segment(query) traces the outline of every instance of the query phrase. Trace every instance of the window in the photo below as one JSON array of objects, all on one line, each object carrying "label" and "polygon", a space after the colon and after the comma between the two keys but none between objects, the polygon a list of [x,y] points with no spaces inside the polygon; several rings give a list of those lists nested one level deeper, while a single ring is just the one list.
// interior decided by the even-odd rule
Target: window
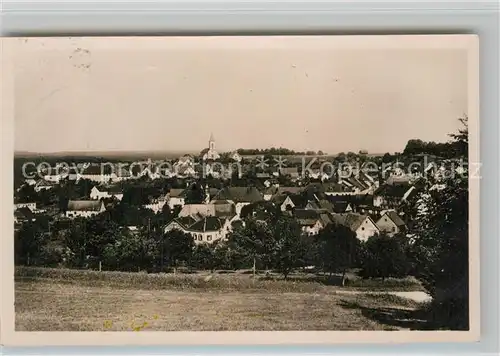
[{"label": "window", "polygon": [[394,226],[392,229],[393,232],[396,232],[396,228]]},{"label": "window", "polygon": [[212,236],[211,235],[207,235],[207,241],[211,241],[212,240]]},{"label": "window", "polygon": [[364,229],[366,228],[362,227],[362,231],[366,230]]},{"label": "window", "polygon": [[387,222],[387,218],[384,218],[384,221]]}]

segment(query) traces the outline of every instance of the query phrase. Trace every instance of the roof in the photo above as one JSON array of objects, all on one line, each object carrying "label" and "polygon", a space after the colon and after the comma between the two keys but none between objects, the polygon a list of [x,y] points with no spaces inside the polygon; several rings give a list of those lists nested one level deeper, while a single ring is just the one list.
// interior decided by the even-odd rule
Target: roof
[{"label": "roof", "polygon": [[249,203],[255,202],[262,201],[263,197],[261,193],[257,188],[253,187],[226,187],[222,189],[215,195],[214,200],[229,200],[235,202],[235,203],[240,202],[251,202]]},{"label": "roof", "polygon": [[213,188],[208,188],[208,194],[211,196],[216,195],[219,190],[218,188],[215,188],[211,187]]},{"label": "roof", "polygon": [[42,179],[38,181],[35,186],[38,187],[51,186],[55,185],[51,182],[47,181],[43,179]]},{"label": "roof", "polygon": [[368,215],[365,215],[353,213],[347,213],[343,214],[332,214],[332,219],[335,223],[348,227],[350,230],[355,232],[368,217],[369,219]]},{"label": "roof", "polygon": [[68,203],[68,209],[66,210],[75,211],[100,211],[102,206],[102,202],[101,201],[93,200],[70,200]]},{"label": "roof", "polygon": [[228,203],[224,204],[185,204],[179,213],[179,216],[193,216],[197,215],[201,217],[211,216],[224,217],[231,217],[235,215],[235,208],[233,204]]},{"label": "roof", "polygon": [[210,216],[202,219],[190,226],[189,229],[191,231],[202,232],[219,231],[223,226],[223,222],[222,220],[216,217]]},{"label": "roof", "polygon": [[185,189],[183,188],[179,189],[177,188],[173,188],[171,189],[170,190],[169,195],[171,198],[174,197],[183,197],[185,193]]},{"label": "roof", "polygon": [[336,213],[342,213],[346,212],[347,207],[349,206],[349,202],[345,201],[338,201],[333,204],[333,212]]},{"label": "roof", "polygon": [[266,189],[265,194],[268,195],[279,195],[287,193],[296,194],[297,194],[301,193],[304,189],[304,187],[270,187]]},{"label": "roof", "polygon": [[321,214],[314,210],[313,210],[298,209],[294,211],[294,216],[297,220],[300,225],[303,226],[310,226],[315,225],[317,221],[321,221]]},{"label": "roof", "polygon": [[400,217],[395,211],[391,210],[392,211],[388,211],[383,215],[387,215],[398,227],[406,225],[402,219]]},{"label": "roof", "polygon": [[262,172],[257,172],[256,175],[257,178],[269,178],[272,176],[268,173]]},{"label": "roof", "polygon": [[35,217],[32,211],[27,207],[23,207],[15,210],[14,215],[17,218],[31,220],[35,218]]},{"label": "roof", "polygon": [[408,186],[406,185],[395,184],[395,185],[384,184],[377,188],[373,195],[376,195],[401,198],[404,196],[408,189]]}]

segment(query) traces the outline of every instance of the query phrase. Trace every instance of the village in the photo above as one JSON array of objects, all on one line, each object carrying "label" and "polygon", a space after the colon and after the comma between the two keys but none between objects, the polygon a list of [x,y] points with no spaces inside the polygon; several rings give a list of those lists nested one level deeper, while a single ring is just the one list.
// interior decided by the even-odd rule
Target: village
[{"label": "village", "polygon": [[[87,196],[67,200],[67,206],[56,214],[57,219],[89,218],[105,212],[109,207],[120,203],[124,196],[124,190],[118,183],[125,181],[140,180],[171,179],[177,174],[176,181],[185,184],[186,188],[170,188],[166,194],[161,194],[141,206],[159,215],[165,208],[176,213],[164,227],[165,232],[176,229],[193,236],[195,243],[212,243],[218,240],[225,240],[233,227],[244,222],[249,210],[254,218],[258,219],[265,213],[255,208],[273,205],[283,213],[293,217],[297,221],[304,235],[316,235],[328,225],[334,223],[347,226],[360,241],[366,241],[369,237],[382,233],[393,235],[405,233],[407,225],[411,223],[398,208],[417,193],[420,174],[407,174],[400,168],[393,169],[389,164],[384,173],[386,178],[382,181],[380,172],[371,175],[362,169],[342,175],[338,173],[330,178],[325,172],[309,174],[299,171],[299,167],[257,167],[257,171],[250,172],[257,184],[241,186],[231,184],[234,171],[225,177],[217,172],[210,171],[211,164],[221,160],[221,156],[215,149],[215,141],[212,134],[208,147],[202,151],[199,158],[201,162],[207,162],[204,175],[225,182],[217,186],[209,186],[207,179],[200,178],[195,168],[195,158],[190,155],[183,156],[173,163],[176,171],[162,174],[149,168],[138,170],[135,178],[132,172],[122,167],[117,171],[108,168],[103,173],[99,164],[80,163],[76,166],[83,169],[80,175],[77,170],[61,172],[56,166],[45,171],[42,179],[26,179],[18,191],[28,186],[36,193],[53,189],[66,181],[90,181],[92,186]],[[38,206],[36,201],[18,201],[15,205],[15,221],[17,227],[24,221],[35,220],[40,214],[44,214],[50,206]],[[233,162],[241,163],[242,157],[236,151],[225,155]],[[431,164],[422,172],[437,174],[436,165]],[[192,189],[202,190],[194,200],[189,197]],[[244,181],[245,174],[238,172],[237,183]],[[255,166],[255,159],[247,166]],[[127,226],[136,230],[139,226]]]}]

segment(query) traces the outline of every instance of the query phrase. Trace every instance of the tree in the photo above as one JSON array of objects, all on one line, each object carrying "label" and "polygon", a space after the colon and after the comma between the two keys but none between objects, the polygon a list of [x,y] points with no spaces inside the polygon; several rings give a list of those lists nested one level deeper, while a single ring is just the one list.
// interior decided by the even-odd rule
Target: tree
[{"label": "tree", "polygon": [[190,261],[194,245],[194,241],[192,236],[181,231],[176,229],[174,229],[165,233],[162,240],[161,244],[162,258],[161,265],[163,266],[166,261],[166,264],[175,268],[181,263]]},{"label": "tree", "polygon": [[435,322],[454,329],[468,329],[468,278],[468,180],[463,178],[449,179],[444,189],[439,191],[427,189],[420,204],[425,204],[426,211],[419,214],[412,231],[416,236],[412,249],[417,277],[422,281],[424,286],[434,298],[434,304]]},{"label": "tree", "polygon": [[362,269],[360,275],[366,278],[380,278],[384,279],[390,277],[403,277],[407,275],[411,266],[406,249],[408,240],[403,236],[395,236],[391,237],[383,234],[370,237],[366,242],[363,247],[361,263]]},{"label": "tree", "polygon": [[392,157],[390,153],[385,153],[382,158],[382,162],[384,163],[388,163],[392,161]]},{"label": "tree", "polygon": [[271,256],[273,244],[270,224],[258,221],[252,218],[246,220],[245,225],[233,230],[228,237],[230,247],[239,258],[238,265],[247,267],[253,264],[254,259],[263,267],[267,269],[271,266],[272,262]]},{"label": "tree", "polygon": [[205,198],[205,191],[202,185],[201,184],[197,184],[195,183],[188,188],[185,200],[186,204],[199,204],[204,202]]},{"label": "tree", "polygon": [[456,156],[461,157],[468,157],[468,116],[466,115],[463,117],[458,119],[462,126],[457,132],[449,135],[453,140],[454,152]]},{"label": "tree", "polygon": [[330,224],[320,232],[317,238],[318,248],[318,256],[323,269],[331,274],[340,270],[342,271],[342,280],[344,284],[346,270],[355,264],[360,247],[360,243],[356,236],[357,235],[344,225]]},{"label": "tree", "polygon": [[191,266],[199,270],[208,270],[212,271],[215,269],[216,265],[214,249],[206,243],[201,243],[194,246],[191,261]]},{"label": "tree", "polygon": [[[434,322],[441,327],[463,330],[469,328],[469,275],[468,271],[469,255],[468,247],[469,243],[468,224],[469,219],[468,210],[468,180],[466,176],[458,175],[439,182],[442,189],[435,189],[435,181],[431,176],[424,185],[417,204],[414,223],[410,232],[415,236],[411,251],[414,262],[416,275],[422,282],[433,298],[431,310]],[[460,157],[467,154],[468,144],[467,117],[460,119],[464,127],[455,134],[451,134],[457,148],[454,152]]]},{"label": "tree", "polygon": [[287,279],[290,272],[296,267],[301,259],[301,232],[300,227],[294,219],[286,216],[281,216],[272,227],[272,238],[273,242],[272,247],[271,259],[275,268]]}]

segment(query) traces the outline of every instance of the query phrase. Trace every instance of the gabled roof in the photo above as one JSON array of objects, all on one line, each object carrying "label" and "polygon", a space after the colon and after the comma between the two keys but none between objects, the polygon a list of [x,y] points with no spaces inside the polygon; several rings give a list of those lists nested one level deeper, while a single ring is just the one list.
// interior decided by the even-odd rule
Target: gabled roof
[{"label": "gabled roof", "polygon": [[36,217],[35,216],[31,210],[27,207],[22,207],[24,208],[19,208],[15,210],[14,215],[16,218],[21,219],[32,220]]},{"label": "gabled roof", "polygon": [[68,209],[66,210],[73,211],[100,211],[103,203],[101,201],[93,200],[70,200],[68,203]]},{"label": "gabled roof", "polygon": [[36,184],[35,187],[45,187],[51,186],[55,185],[51,182],[47,181],[43,179],[39,180]]},{"label": "gabled roof", "polygon": [[178,215],[185,216],[193,216],[197,215],[201,217],[211,216],[224,217],[233,217],[236,213],[234,205],[229,203],[223,204],[212,204],[185,204]]},{"label": "gabled roof", "polygon": [[296,194],[297,194],[301,193],[304,189],[304,187],[270,187],[266,189],[265,194],[272,195],[279,195],[287,193]]},{"label": "gabled roof", "polygon": [[199,232],[209,232],[214,231],[212,232],[218,231],[222,229],[224,224],[222,220],[216,217],[210,216],[208,217],[202,218],[204,219],[198,221],[192,225],[188,228],[190,231]]},{"label": "gabled roof", "polygon": [[170,189],[169,195],[171,198],[174,197],[185,197],[186,192],[184,191],[187,189],[181,188],[174,188]]},{"label": "gabled roof", "polygon": [[321,216],[322,214],[315,210],[298,209],[296,210],[295,210],[293,215],[301,226],[311,226],[315,224],[319,221],[322,221]]},{"label": "gabled roof", "polygon": [[208,194],[211,196],[213,196],[217,194],[220,189],[211,187],[212,188],[208,188]]},{"label": "gabled roof", "polygon": [[347,213],[343,214],[332,214],[332,219],[335,223],[348,227],[351,231],[355,232],[368,217],[370,216],[366,215],[358,214],[354,213]]},{"label": "gabled roof", "polygon": [[399,227],[407,225],[404,222],[396,212],[392,210],[388,211],[382,216],[387,216]]},{"label": "gabled roof", "polygon": [[317,204],[319,207],[319,209],[325,210],[331,213],[335,212],[334,211],[334,206],[329,201],[325,199],[322,199],[318,201]]},{"label": "gabled roof", "polygon": [[264,199],[261,193],[257,188],[253,187],[226,187],[222,189],[215,195],[214,200],[228,200],[232,201],[236,203],[241,202],[249,202],[249,203],[261,201]]},{"label": "gabled roof", "polygon": [[349,206],[349,202],[345,201],[336,201],[333,205],[333,212],[336,213],[345,213],[348,206]]}]

